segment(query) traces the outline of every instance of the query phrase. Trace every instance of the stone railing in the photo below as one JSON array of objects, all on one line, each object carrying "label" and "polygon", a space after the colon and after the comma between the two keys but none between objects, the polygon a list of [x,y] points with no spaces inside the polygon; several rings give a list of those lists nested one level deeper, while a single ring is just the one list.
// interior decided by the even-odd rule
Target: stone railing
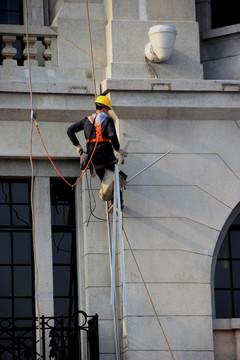
[{"label": "stone railing", "polygon": [[[26,30],[24,25],[0,25],[0,43],[1,49],[0,66],[27,66],[28,64],[27,43]],[[57,66],[57,33],[52,28],[43,26],[30,26],[28,32],[29,54],[30,56],[31,66],[43,66],[48,67]]]}]

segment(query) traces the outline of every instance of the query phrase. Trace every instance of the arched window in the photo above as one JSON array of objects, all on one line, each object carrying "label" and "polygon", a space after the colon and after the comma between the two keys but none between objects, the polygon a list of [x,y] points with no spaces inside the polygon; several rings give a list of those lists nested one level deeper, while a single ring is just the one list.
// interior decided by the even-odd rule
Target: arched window
[{"label": "arched window", "polygon": [[215,295],[215,318],[240,318],[240,212],[228,230],[224,238],[218,254],[215,271],[214,289]]}]

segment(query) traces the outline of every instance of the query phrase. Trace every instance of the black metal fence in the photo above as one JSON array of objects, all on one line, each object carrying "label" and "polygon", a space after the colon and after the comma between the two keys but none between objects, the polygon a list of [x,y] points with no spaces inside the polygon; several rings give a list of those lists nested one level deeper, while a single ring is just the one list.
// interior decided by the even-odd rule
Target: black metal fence
[{"label": "black metal fence", "polygon": [[38,319],[26,318],[0,318],[0,360],[78,360],[99,360],[98,320],[98,315],[92,316],[88,316],[84,311],[80,311],[70,318],[65,316],[57,317],[49,317],[41,316],[40,321],[40,327]]}]

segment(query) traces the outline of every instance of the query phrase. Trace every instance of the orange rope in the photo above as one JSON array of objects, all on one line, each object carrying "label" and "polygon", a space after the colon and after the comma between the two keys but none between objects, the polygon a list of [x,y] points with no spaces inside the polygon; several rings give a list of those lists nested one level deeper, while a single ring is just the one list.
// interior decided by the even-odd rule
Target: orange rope
[{"label": "orange rope", "polygon": [[96,149],[96,147],[98,143],[98,138],[97,140],[90,158],[87,164],[87,165],[84,170],[80,177],[78,178],[74,184],[70,184],[63,176],[57,168],[52,159],[51,158],[50,154],[48,152],[43,140],[37,123],[35,121],[35,126],[39,136],[42,144],[47,155],[52,165],[58,174],[66,184],[73,188],[73,186],[74,188],[81,179],[88,168],[89,165],[91,161],[93,156]]}]

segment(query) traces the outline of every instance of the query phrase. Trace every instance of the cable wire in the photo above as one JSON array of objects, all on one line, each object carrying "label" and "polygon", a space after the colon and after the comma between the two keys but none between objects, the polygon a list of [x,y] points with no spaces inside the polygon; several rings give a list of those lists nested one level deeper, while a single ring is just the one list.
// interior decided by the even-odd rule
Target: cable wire
[{"label": "cable wire", "polygon": [[32,90],[31,69],[31,65],[29,49],[29,38],[28,19],[27,0],[25,0],[25,17],[26,33],[27,55],[28,64],[29,86],[30,99],[31,117],[30,131],[29,140],[29,155],[31,170],[31,183],[30,202],[31,206],[32,226],[32,232],[33,254],[34,261],[35,277],[35,299],[37,312],[38,324],[38,328],[40,347],[40,359],[42,356],[41,336],[40,325],[40,310],[39,306],[38,283],[38,269],[36,252],[35,229],[34,202],[33,204],[34,182],[34,168],[32,154],[32,145],[33,123],[33,94]]},{"label": "cable wire", "polygon": [[92,44],[91,33],[90,20],[89,13],[88,0],[86,0],[86,9],[87,17],[88,27],[89,39],[90,49],[91,59],[92,73],[94,88],[95,96],[95,100],[97,96],[96,82],[95,75],[94,65],[93,52]]},{"label": "cable wire", "polygon": [[146,291],[152,307],[156,318],[158,322],[160,328],[166,343],[171,356],[172,360],[175,360],[169,343],[163,328],[160,321],[155,307],[152,299],[145,282],[141,271],[135,256],[131,246],[125,230],[123,226],[123,232],[125,236],[126,240],[132,256],[134,260],[136,266],[140,276],[143,284]]},{"label": "cable wire", "polygon": [[39,136],[44,149],[48,157],[48,158],[55,170],[65,183],[71,187],[75,187],[77,184],[82,178],[84,174],[87,170],[93,157],[95,151],[98,143],[98,133],[97,136],[94,148],[87,164],[85,168],[80,176],[76,181],[74,184],[69,183],[60,172],[57,168],[52,159],[45,145],[39,129],[39,127],[35,119],[35,126],[37,130]]},{"label": "cable wire", "polygon": [[[87,222],[87,227],[88,227],[90,220],[91,216],[92,216],[96,219],[102,221],[107,221],[107,219],[98,217],[94,214],[94,212],[96,208],[96,202],[94,194],[92,187],[92,179],[90,176],[90,186],[89,184],[87,175],[86,173],[86,178],[88,194],[89,199],[90,213]],[[91,193],[94,202],[94,206],[92,209]]]}]

